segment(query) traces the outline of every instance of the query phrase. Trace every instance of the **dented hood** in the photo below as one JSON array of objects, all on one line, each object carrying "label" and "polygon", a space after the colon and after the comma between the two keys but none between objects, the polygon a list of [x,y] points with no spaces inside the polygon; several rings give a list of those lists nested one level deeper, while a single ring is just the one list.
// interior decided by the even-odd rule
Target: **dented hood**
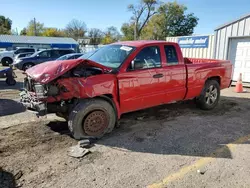
[{"label": "dented hood", "polygon": [[53,80],[57,78],[65,73],[71,69],[75,67],[81,63],[85,63],[94,67],[101,68],[104,72],[113,70],[112,69],[112,68],[107,67],[93,61],[86,59],[76,59],[72,60],[54,61],[50,61],[40,64],[28,69],[25,73],[37,82],[44,84],[48,83]]}]

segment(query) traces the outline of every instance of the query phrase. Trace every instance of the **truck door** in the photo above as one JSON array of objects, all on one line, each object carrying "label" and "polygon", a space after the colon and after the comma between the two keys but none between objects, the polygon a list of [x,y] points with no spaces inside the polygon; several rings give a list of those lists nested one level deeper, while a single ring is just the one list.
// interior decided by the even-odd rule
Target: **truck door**
[{"label": "truck door", "polygon": [[[164,49],[166,60],[166,66],[164,67],[165,71],[166,82],[165,86],[166,98],[166,103],[178,101],[184,99],[186,92],[186,70],[184,62],[180,62],[182,58],[178,57],[178,54],[175,46],[173,45],[164,45]],[[181,55],[181,51],[179,51],[179,56]]]},{"label": "truck door", "polygon": [[142,49],[131,62],[126,72],[120,73],[118,74],[119,90],[121,109],[122,113],[133,111],[161,104],[163,104],[165,100],[165,90],[164,85],[165,81],[164,72],[165,71],[162,67],[162,63],[160,50],[160,46],[147,46]]}]

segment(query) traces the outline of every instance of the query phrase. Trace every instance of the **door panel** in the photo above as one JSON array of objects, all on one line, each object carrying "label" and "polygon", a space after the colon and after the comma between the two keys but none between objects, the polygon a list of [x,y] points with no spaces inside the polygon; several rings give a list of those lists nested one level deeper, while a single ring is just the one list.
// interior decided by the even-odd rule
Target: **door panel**
[{"label": "door panel", "polygon": [[162,104],[164,103],[165,99],[165,73],[162,67],[161,54],[159,46],[147,46],[139,52],[131,63],[127,71],[118,75],[119,88],[120,94],[119,92],[120,97],[121,109],[122,113],[133,111]]},{"label": "door panel", "polygon": [[154,106],[161,104],[163,104],[165,100],[165,93],[164,88],[165,78],[164,76],[159,78],[153,78],[155,74],[156,76],[160,72],[153,69],[148,69],[146,70],[133,71],[119,74],[118,76],[121,108],[122,113],[133,111]]}]

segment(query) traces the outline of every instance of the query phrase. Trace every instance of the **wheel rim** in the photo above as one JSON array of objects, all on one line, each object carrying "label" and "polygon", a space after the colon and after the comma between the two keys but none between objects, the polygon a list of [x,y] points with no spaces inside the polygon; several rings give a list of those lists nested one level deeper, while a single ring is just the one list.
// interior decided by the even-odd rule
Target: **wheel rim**
[{"label": "wheel rim", "polygon": [[108,126],[108,119],[106,113],[102,111],[93,111],[95,112],[91,112],[86,118],[83,123],[83,128],[86,134],[90,136],[97,136],[103,134],[103,133]]},{"label": "wheel rim", "polygon": [[213,105],[215,103],[218,96],[218,92],[217,88],[213,85],[212,85],[207,89],[205,99],[207,104],[209,105]]}]

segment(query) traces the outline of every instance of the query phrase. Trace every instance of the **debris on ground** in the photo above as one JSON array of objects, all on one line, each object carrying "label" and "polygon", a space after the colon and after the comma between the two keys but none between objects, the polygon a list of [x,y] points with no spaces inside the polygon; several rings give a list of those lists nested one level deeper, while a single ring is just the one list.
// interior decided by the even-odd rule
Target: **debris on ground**
[{"label": "debris on ground", "polygon": [[83,157],[91,152],[88,150],[88,149],[80,147],[80,145],[78,145],[70,147],[67,153],[68,155],[75,158],[79,158]]},{"label": "debris on ground", "polygon": [[24,173],[20,170],[15,174],[14,178],[15,176],[15,180],[17,180],[21,178],[23,174]]},{"label": "debris on ground", "polygon": [[91,143],[89,139],[83,139],[85,140],[80,140],[78,143],[79,146],[83,148],[91,147],[90,146]]},{"label": "debris on ground", "polygon": [[141,117],[137,117],[136,120],[142,120],[146,117],[142,116]]},{"label": "debris on ground", "polygon": [[198,173],[202,175],[203,175],[207,172],[206,171],[205,169],[198,169],[197,172]]}]

